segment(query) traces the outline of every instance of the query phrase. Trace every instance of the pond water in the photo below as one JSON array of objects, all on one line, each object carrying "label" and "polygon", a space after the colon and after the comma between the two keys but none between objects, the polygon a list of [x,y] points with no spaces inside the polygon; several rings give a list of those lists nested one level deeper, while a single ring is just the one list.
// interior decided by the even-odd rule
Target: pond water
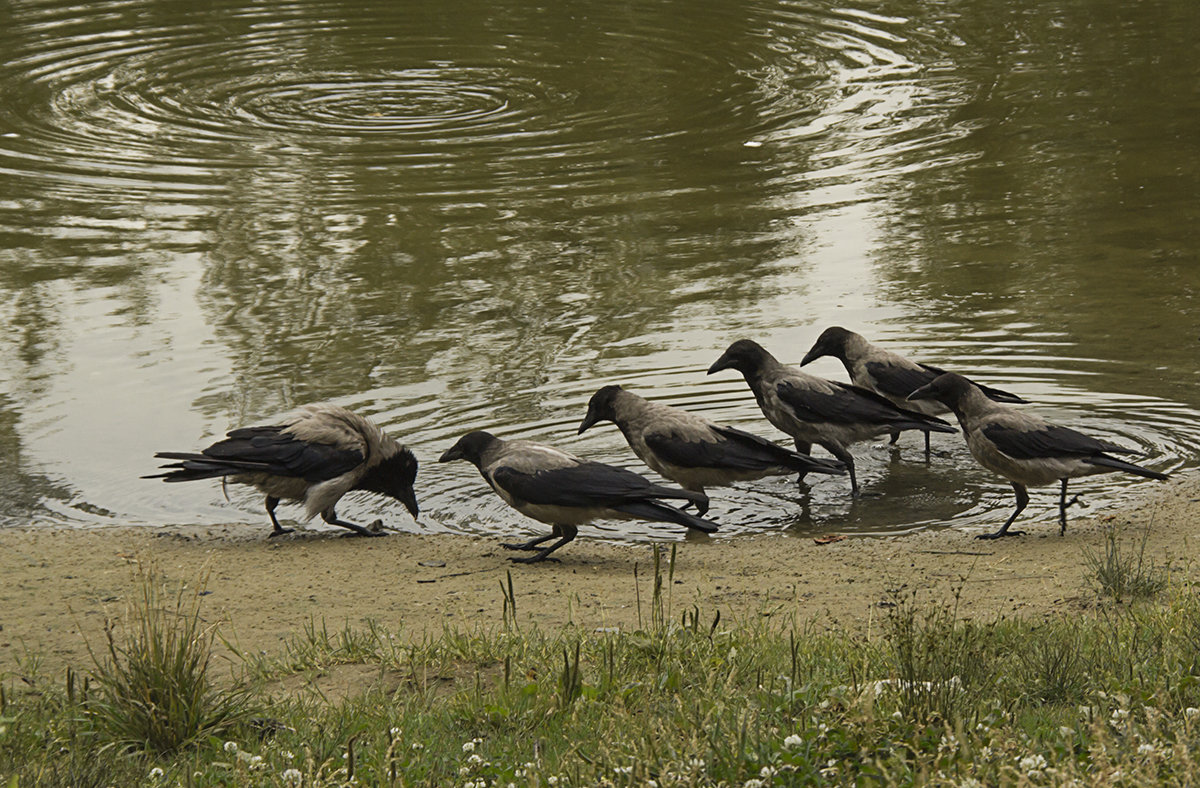
[{"label": "pond water", "polygon": [[[167,486],[138,478],[155,470],[154,451],[198,449],[237,424],[262,423],[305,401],[330,400],[370,414],[418,453],[419,524],[397,504],[354,498],[340,512],[351,519],[380,515],[400,530],[496,534],[545,530],[500,504],[469,465],[434,460],[471,428],[545,441],[589,457],[643,470],[611,424],[576,437],[591,392],[610,382],[779,440],[736,374],[703,374],[732,339],[749,336],[794,364],[827,325],[844,325],[889,348],[1019,393],[1044,416],[1145,451],[1140,462],[1164,472],[1196,467],[1200,439],[1200,4],[1187,0],[1050,0],[902,2],[668,0],[540,2],[72,2],[12,0],[0,12],[0,527],[266,522],[257,493],[211,483]],[[945,526],[996,527],[1013,505],[1008,483],[974,465],[959,436],[936,436],[928,463],[919,436],[906,435],[895,450],[881,443],[856,446],[864,497],[851,501],[846,479],[770,480],[712,492],[722,538],[753,532],[882,534]],[[1114,474],[1073,483],[1097,512],[1154,483]],[[675,531],[617,522],[584,533],[634,539],[679,538]],[[1052,524],[1055,492],[1042,490],[1021,520]],[[839,364],[822,358],[812,371],[845,380]]]}]

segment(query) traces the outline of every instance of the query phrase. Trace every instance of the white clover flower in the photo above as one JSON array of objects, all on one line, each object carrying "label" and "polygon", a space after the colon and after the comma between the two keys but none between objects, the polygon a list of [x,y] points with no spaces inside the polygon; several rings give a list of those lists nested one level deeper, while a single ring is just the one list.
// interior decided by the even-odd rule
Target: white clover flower
[{"label": "white clover flower", "polygon": [[390,735],[394,738],[399,736],[402,732],[402,728],[393,726],[389,730]]},{"label": "white clover flower", "polygon": [[694,758],[689,761],[689,764],[691,768],[699,770],[704,768],[706,764],[703,759]]},{"label": "white clover flower", "polygon": [[614,773],[624,775],[629,775],[633,772],[633,768],[630,764],[630,766],[617,766],[613,768]]},{"label": "white clover flower", "polygon": [[743,783],[742,788],[763,788],[764,784],[762,780],[756,778],[752,778],[747,780]]},{"label": "white clover flower", "polygon": [[1027,756],[1020,759],[1019,763],[1019,767],[1024,771],[1031,776],[1045,769],[1047,765],[1045,758],[1039,754]]},{"label": "white clover flower", "polygon": [[281,773],[281,778],[284,783],[288,785],[300,785],[303,781],[303,775],[300,770],[293,768],[288,768]]},{"label": "white clover flower", "polygon": [[551,775],[546,778],[547,784],[553,786],[558,784],[559,780],[557,776]]},{"label": "white clover flower", "polygon": [[462,750],[464,753],[473,752],[475,748],[475,741],[474,740],[470,741],[462,743]]},{"label": "white clover flower", "polygon": [[1111,719],[1115,725],[1118,722],[1126,720],[1129,716],[1129,711],[1122,708],[1112,710]]},{"label": "white clover flower", "polygon": [[470,774],[471,769],[467,766],[463,766],[459,768],[458,773],[461,777]]},{"label": "white clover flower", "polygon": [[799,748],[803,743],[803,738],[796,734],[791,734],[784,739],[784,746],[790,749]]},{"label": "white clover flower", "polygon": [[282,757],[286,760],[291,760],[295,757],[292,751],[288,750],[281,753]]},{"label": "white clover flower", "polygon": [[467,759],[468,764],[476,765],[482,763],[483,759],[480,755],[476,753],[472,753]]},{"label": "white clover flower", "polygon": [[421,750],[424,748],[424,744],[421,742],[414,742],[410,745],[412,750]]},{"label": "white clover flower", "polygon": [[227,753],[236,753],[238,750],[238,746],[236,742],[232,741],[226,741],[223,746],[224,751]]},{"label": "white clover flower", "polygon": [[1184,713],[1185,717],[1189,719],[1194,719],[1200,716],[1200,708],[1193,707],[1185,708]]},{"label": "white clover flower", "polygon": [[759,776],[764,780],[770,780],[774,776],[775,772],[773,768],[769,766],[763,766],[760,771]]},{"label": "white clover flower", "polygon": [[157,780],[162,778],[164,774],[164,770],[159,767],[155,767],[150,770],[149,774],[149,778],[153,780]]},{"label": "white clover flower", "polygon": [[525,768],[518,767],[514,771],[514,776],[518,778],[522,778],[526,776],[527,772]]}]

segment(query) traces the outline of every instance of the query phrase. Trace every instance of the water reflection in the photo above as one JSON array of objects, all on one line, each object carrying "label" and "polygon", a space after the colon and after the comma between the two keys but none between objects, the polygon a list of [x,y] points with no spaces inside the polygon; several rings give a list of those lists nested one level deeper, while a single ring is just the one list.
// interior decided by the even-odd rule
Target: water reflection
[{"label": "water reflection", "polygon": [[[202,445],[233,425],[271,417],[300,402],[329,398],[378,416],[421,456],[422,529],[496,531],[526,526],[493,503],[474,475],[430,462],[461,433],[475,428],[545,440],[615,463],[636,464],[616,434],[572,435],[591,391],[611,381],[771,436],[743,387],[702,373],[732,338],[749,335],[794,362],[826,325],[843,324],[899,351],[1001,384],[1036,401],[1040,413],[1146,449],[1155,468],[1195,465],[1199,334],[1196,195],[1200,83],[1191,4],[941,2],[862,8],[824,2],[485,4],[472,0],[433,3],[41,2],[12,4],[0,32],[0,85],[0,303],[0,393],[17,462],[0,465],[0,481],[28,503],[0,515],[0,524],[213,522],[259,516],[253,495],[225,504],[215,488],[169,489],[141,481],[155,450]],[[799,489],[785,479],[738,487],[719,499],[728,535],[767,528],[880,532],[990,521],[1008,506],[1006,486],[974,467],[960,442],[945,440],[929,466],[912,446],[860,448],[865,499],[851,503],[838,479]],[[1088,490],[1099,502],[1115,502],[1134,485],[1102,476]],[[619,524],[610,534],[651,539],[663,533]],[[388,518],[410,528],[399,507]]]}]

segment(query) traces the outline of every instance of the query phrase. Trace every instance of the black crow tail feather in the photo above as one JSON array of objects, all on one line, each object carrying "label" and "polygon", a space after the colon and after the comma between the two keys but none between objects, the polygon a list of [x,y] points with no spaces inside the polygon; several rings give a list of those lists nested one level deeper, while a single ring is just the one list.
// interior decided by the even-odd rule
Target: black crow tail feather
[{"label": "black crow tail feather", "polygon": [[638,501],[612,506],[613,509],[641,519],[660,522],[670,522],[685,526],[692,529],[707,533],[718,531],[718,525],[708,520],[695,516],[669,505],[654,501]]},{"label": "black crow tail feather", "polygon": [[1095,465],[1111,468],[1147,478],[1159,480],[1166,480],[1168,476],[1162,473],[1144,468],[1122,460],[1103,454],[1096,454],[1085,458],[1085,462]]}]

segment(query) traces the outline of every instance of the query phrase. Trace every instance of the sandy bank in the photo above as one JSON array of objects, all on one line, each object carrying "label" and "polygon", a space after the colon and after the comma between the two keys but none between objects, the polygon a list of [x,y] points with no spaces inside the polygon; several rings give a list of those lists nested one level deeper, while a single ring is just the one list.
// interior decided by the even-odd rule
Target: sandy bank
[{"label": "sandy bank", "polygon": [[[268,527],[257,523],[204,528],[0,531],[0,673],[16,671],[25,653],[40,654],[46,670],[89,665],[84,637],[98,638],[105,615],[120,614],[136,588],[136,561],[152,561],[169,579],[194,585],[209,571],[204,610],[240,648],[275,652],[308,621],[323,619],[332,629],[373,620],[414,637],[440,633],[445,625],[461,629],[499,624],[502,608],[501,582],[511,568],[519,619],[550,626],[572,621],[583,627],[637,627],[639,586],[645,615],[652,582],[652,546],[607,544],[583,536],[560,552],[561,563],[513,566],[493,539],[445,535],[394,535],[377,539],[348,538],[322,532],[267,539]],[[680,543],[671,600],[676,614],[697,604],[706,619],[719,609],[724,618],[795,614],[820,626],[862,626],[879,617],[896,591],[918,590],[927,597],[948,596],[961,585],[961,610],[968,616],[1069,614],[1095,603],[1086,578],[1085,550],[1102,550],[1106,525],[1117,525],[1131,543],[1151,521],[1147,552],[1179,572],[1192,572],[1193,544],[1200,535],[1200,475],[1190,473],[1163,484],[1145,485],[1145,498],[1126,510],[1075,515],[1064,537],[1053,525],[1034,524],[1029,535],[992,542],[952,529],[890,538],[854,538],[819,546],[811,537],[774,534],[730,540]],[[1035,505],[1052,506],[1048,495],[1038,495]]]}]

